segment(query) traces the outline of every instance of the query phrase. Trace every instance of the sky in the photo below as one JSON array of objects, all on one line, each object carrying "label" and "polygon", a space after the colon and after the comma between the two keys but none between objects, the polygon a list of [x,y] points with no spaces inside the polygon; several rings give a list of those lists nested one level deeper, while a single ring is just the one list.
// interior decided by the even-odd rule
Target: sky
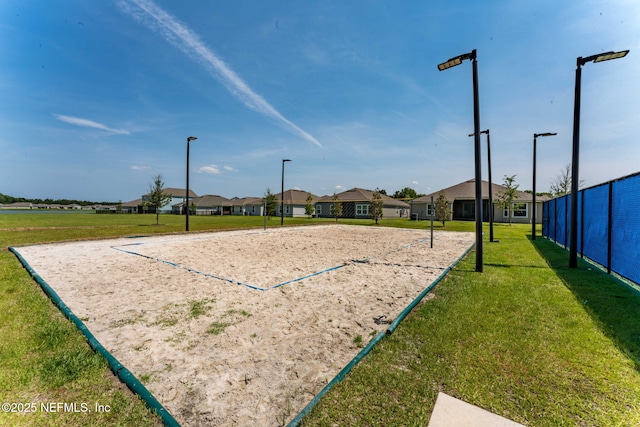
[{"label": "sky", "polygon": [[[148,0],[32,0],[3,0],[0,4],[0,193],[17,197],[127,202],[147,193],[155,175],[161,174],[165,187],[186,188],[187,136],[198,137],[190,143],[189,186],[197,195],[214,194],[226,197],[262,197],[268,189],[280,193],[283,159],[291,159],[285,165],[285,189],[299,189],[320,196],[355,188],[384,189],[389,194],[408,186],[425,195],[474,178],[473,109],[472,62],[438,72],[437,64],[477,49],[480,129],[490,129],[492,181],[498,183],[513,174],[520,190],[532,189],[533,133],[556,132],[557,136],[537,139],[537,191],[546,191],[571,160],[576,58],[612,51],[631,50],[625,58],[582,66],[580,148],[580,177],[584,188],[640,171],[640,3],[635,0],[518,1],[506,0],[416,1],[326,0],[321,2],[242,0],[231,2]],[[486,135],[482,136],[482,178],[488,179]]]}]

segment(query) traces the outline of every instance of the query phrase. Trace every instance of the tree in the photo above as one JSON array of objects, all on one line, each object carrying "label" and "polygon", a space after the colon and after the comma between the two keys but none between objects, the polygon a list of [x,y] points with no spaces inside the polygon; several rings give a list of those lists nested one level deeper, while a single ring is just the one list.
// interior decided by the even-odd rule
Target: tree
[{"label": "tree", "polygon": [[164,183],[161,176],[163,175],[159,174],[153,177],[153,182],[150,186],[150,192],[147,200],[149,204],[155,206],[156,216],[156,225],[159,225],[159,213],[161,208],[165,206],[171,201],[172,197],[169,195],[164,193]]},{"label": "tree", "polygon": [[305,210],[305,214],[310,218],[313,214],[315,210],[313,202],[313,198],[311,194],[312,193],[308,193],[306,200]]},{"label": "tree", "polygon": [[339,199],[336,193],[334,192],[331,208],[331,215],[335,217],[337,223],[339,217],[341,217],[343,213],[342,207],[342,203]]},{"label": "tree", "polygon": [[512,213],[513,201],[516,200],[519,185],[515,183],[515,179],[516,175],[510,176],[510,177],[505,175],[503,179],[505,189],[503,193],[498,196],[497,204],[503,208],[508,210],[509,225],[513,224],[512,223]]},{"label": "tree", "polygon": [[271,192],[270,188],[267,188],[263,202],[265,203],[266,207],[266,213],[265,213],[269,218],[276,215],[277,203],[277,198],[275,194],[271,193]]},{"label": "tree", "polygon": [[392,197],[396,199],[414,199],[423,196],[423,194],[419,194],[413,189],[409,187],[406,187],[401,190],[396,191]]},{"label": "tree", "polygon": [[435,221],[441,221],[443,226],[445,225],[445,221],[449,219],[451,216],[450,202],[446,198],[444,191],[440,191],[437,198],[434,202],[435,206],[431,208],[435,210]]},{"label": "tree", "polygon": [[372,200],[370,206],[370,216],[374,219],[376,224],[378,224],[378,220],[383,217],[383,202],[380,191],[377,188],[372,195]]},{"label": "tree", "polygon": [[[560,197],[569,194],[571,191],[572,182],[571,165],[570,163],[567,163],[561,171],[560,175],[556,176],[552,182],[550,186],[550,191],[554,197]],[[582,179],[579,183],[579,186],[582,186],[583,182]]]}]

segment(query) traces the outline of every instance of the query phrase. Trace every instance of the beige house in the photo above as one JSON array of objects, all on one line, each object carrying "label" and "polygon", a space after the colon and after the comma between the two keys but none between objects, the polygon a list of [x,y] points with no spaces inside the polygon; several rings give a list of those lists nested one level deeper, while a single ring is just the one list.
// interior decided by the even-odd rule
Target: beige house
[{"label": "beige house", "polygon": [[[418,198],[411,201],[411,217],[417,219],[430,219],[432,214],[431,197],[436,201],[442,190],[450,205],[450,209],[452,214],[450,220],[475,220],[475,180],[472,179]],[[493,222],[509,222],[509,215],[513,223],[531,223],[533,204],[532,194],[518,191],[516,198],[509,209],[501,207],[497,202],[506,189],[503,185],[492,183],[493,203],[489,202],[489,182],[482,180],[482,201],[483,221],[489,221],[489,208],[493,209]],[[544,201],[549,200],[548,196],[536,196],[536,223],[542,223],[542,206]]]},{"label": "beige house", "polygon": [[[371,218],[370,211],[370,207],[374,192],[375,191],[358,188],[354,188],[335,195],[342,204],[342,218]],[[410,205],[404,202],[382,194],[383,208],[383,218],[395,218],[408,217],[410,210]],[[318,199],[316,203],[316,210],[315,215],[319,217],[332,217],[331,210],[333,203],[334,195],[327,195]]]}]

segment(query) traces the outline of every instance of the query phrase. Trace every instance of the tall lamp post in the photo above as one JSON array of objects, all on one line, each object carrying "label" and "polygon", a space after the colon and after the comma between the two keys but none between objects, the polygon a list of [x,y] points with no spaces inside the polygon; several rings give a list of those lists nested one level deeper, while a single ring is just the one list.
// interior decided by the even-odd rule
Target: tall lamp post
[{"label": "tall lamp post", "polygon": [[477,59],[476,51],[475,49],[470,52],[450,59],[447,61],[438,65],[439,72],[461,64],[463,60],[467,59],[472,61],[473,69],[473,93],[474,115],[474,136],[475,158],[475,210],[476,232],[476,263],[475,272],[483,272],[482,222],[482,204],[481,161],[480,128],[478,82]]},{"label": "tall lamp post", "polygon": [[575,84],[574,113],[572,161],[570,223],[569,264],[569,268],[577,268],[577,241],[578,233],[577,229],[578,213],[579,171],[579,146],[580,112],[581,80],[581,67],[588,62],[601,62],[621,58],[628,54],[629,50],[617,52],[607,52],[590,56],[585,58],[578,57],[576,63],[577,63]]},{"label": "tall lamp post", "polygon": [[289,162],[292,160],[288,159],[283,159],[282,162],[282,177],[281,198],[281,225],[285,224],[284,223],[284,168],[285,162]]},{"label": "tall lamp post", "polygon": [[537,211],[536,202],[536,145],[537,137],[543,137],[554,136],[558,133],[540,133],[538,134],[534,134],[533,149],[533,188],[532,193],[533,197],[532,208],[532,240],[536,240],[536,209]]},{"label": "tall lamp post", "polygon": [[186,218],[186,224],[185,224],[187,233],[189,230],[189,162],[190,142],[198,138],[191,136],[187,138],[187,147],[186,170],[186,194],[185,198]]},{"label": "tall lamp post", "polygon": [[[488,129],[479,133],[487,135],[487,144],[488,166],[488,182],[489,188],[488,192],[489,202],[489,211],[490,233],[490,242],[494,242],[493,216],[493,205],[492,182],[491,166],[490,143],[490,130]],[[476,134],[469,134],[470,138]]]}]

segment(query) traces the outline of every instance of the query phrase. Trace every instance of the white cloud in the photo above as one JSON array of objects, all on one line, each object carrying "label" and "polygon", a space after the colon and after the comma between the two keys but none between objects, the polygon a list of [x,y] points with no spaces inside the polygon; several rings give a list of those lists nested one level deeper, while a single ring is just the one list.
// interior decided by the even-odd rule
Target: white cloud
[{"label": "white cloud", "polygon": [[129,135],[131,133],[128,131],[123,129],[119,129],[111,128],[101,123],[86,119],[70,116],[55,114],[54,112],[53,116],[59,120],[63,122],[77,126],[84,127],[88,127],[107,131],[112,133]]},{"label": "white cloud", "polygon": [[278,121],[295,134],[320,147],[323,146],[316,139],[283,116],[261,96],[253,91],[225,62],[218,57],[202,42],[197,34],[181,23],[177,19],[149,0],[122,0],[119,4],[124,11],[160,34],[168,41],[201,64],[216,78],[239,100],[247,107],[272,119]]},{"label": "white cloud", "polygon": [[201,173],[211,174],[218,175],[216,174],[221,174],[221,172],[217,165],[207,165],[196,169],[196,172]]},{"label": "white cloud", "polygon": [[131,168],[129,169],[139,171],[145,171],[150,170],[150,168],[149,166],[137,165],[133,165],[129,167]]},{"label": "white cloud", "polygon": [[228,171],[235,172],[239,171],[231,166],[223,166],[223,170],[224,169]]}]

